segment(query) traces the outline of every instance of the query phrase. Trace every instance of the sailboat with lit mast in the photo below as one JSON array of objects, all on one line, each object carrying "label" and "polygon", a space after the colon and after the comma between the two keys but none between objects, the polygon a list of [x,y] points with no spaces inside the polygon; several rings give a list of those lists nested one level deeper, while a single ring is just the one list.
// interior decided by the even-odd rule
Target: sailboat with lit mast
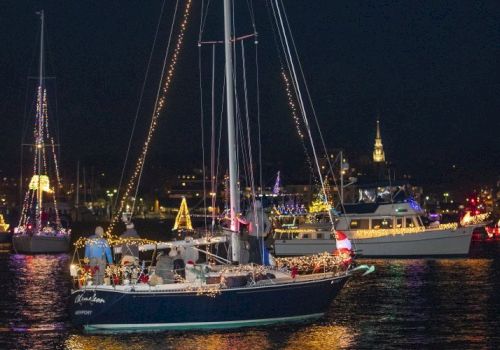
[{"label": "sailboat with lit mast", "polygon": [[[54,138],[50,136],[49,129],[47,93],[44,80],[44,11],[42,10],[38,13],[40,17],[40,45],[39,68],[39,77],[37,90],[36,119],[34,131],[34,144],[33,173],[26,192],[22,206],[19,224],[14,230],[13,241],[13,247],[16,252],[23,253],[63,253],[69,251],[70,237],[70,232],[62,227],[57,205],[56,195],[60,185],[60,179],[56,154]],[[55,181],[51,181],[49,177],[49,165],[53,165],[55,172]],[[52,198],[52,207],[43,205],[45,197]],[[52,157],[46,156],[49,151]],[[48,164],[51,159],[54,164]]]},{"label": "sailboat with lit mast", "polygon": [[[139,247],[141,251],[168,249],[173,257],[177,249],[196,251],[207,256],[206,262],[186,261],[185,277],[177,276],[175,282],[158,281],[154,274],[142,269],[136,282],[132,282],[127,276],[121,283],[119,276],[114,275],[110,283],[95,285],[83,276],[73,273],[80,285],[71,295],[71,317],[73,324],[89,332],[130,331],[180,329],[199,329],[230,328],[300,321],[321,317],[329,308],[332,300],[336,297],[355,270],[340,256],[324,255],[279,263],[275,266],[240,263],[239,201],[234,108],[233,65],[232,0],[224,0],[224,31],[227,131],[229,158],[230,220],[229,235],[216,236],[168,242],[143,242]],[[228,260],[199,247],[205,247],[227,241],[231,240],[231,253]],[[191,0],[187,0],[185,14],[190,10]],[[180,27],[185,27],[185,21]],[[73,266],[73,272],[78,270]]]}]

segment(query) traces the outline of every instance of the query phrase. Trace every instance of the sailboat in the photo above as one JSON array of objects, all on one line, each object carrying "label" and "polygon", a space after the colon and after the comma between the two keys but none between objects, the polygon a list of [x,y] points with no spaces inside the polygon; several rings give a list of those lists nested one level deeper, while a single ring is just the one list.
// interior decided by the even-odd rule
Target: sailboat
[{"label": "sailboat", "polygon": [[[72,274],[79,282],[80,287],[73,290],[70,299],[72,324],[89,332],[231,328],[315,319],[322,316],[329,308],[331,303],[358,268],[354,268],[341,256],[325,255],[278,262],[276,266],[240,263],[240,203],[238,183],[235,132],[235,109],[233,83],[233,50],[234,42],[231,0],[224,0],[224,36],[227,132],[229,160],[229,226],[223,235],[168,242],[152,242],[138,246],[141,251],[169,250],[168,258],[175,264],[177,251],[189,252],[190,256],[206,255],[205,262],[198,263],[196,259],[186,261],[185,276],[180,276],[172,269],[172,282],[160,279],[143,265],[135,274],[136,278],[129,278],[135,271],[125,272],[125,277],[119,277],[120,271],[110,268],[111,280],[101,285],[94,285],[85,274],[77,274],[78,268],[73,265]],[[215,254],[204,248],[229,240],[231,248],[226,258]]]},{"label": "sailboat", "polygon": [[[36,110],[34,134],[34,141],[33,174],[29,183],[22,205],[20,220],[18,226],[14,228],[14,232],[12,241],[14,250],[19,253],[63,253],[69,251],[70,239],[70,232],[62,227],[57,205],[56,194],[60,187],[60,180],[54,140],[49,131],[47,92],[44,82],[44,11],[39,11],[40,19],[40,41],[39,74],[36,103]],[[55,179],[51,180],[49,176],[50,165],[55,171]],[[43,201],[50,200],[50,204]]]}]

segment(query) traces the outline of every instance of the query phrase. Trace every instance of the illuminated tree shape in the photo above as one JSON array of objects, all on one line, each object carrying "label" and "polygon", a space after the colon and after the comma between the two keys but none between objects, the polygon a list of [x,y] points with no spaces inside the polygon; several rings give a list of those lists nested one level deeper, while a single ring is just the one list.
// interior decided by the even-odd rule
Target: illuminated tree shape
[{"label": "illuminated tree shape", "polygon": [[331,205],[320,198],[318,198],[311,203],[309,207],[309,212],[312,213],[322,213],[327,212],[331,210]]},{"label": "illuminated tree shape", "polygon": [[193,230],[193,229],[190,216],[189,211],[185,197],[183,197],[181,203],[178,214],[177,214],[173,229],[174,231],[177,230]]},{"label": "illuminated tree shape", "polygon": [[0,232],[3,232],[8,231],[9,227],[9,224],[5,223],[4,218],[2,214],[0,214]]}]

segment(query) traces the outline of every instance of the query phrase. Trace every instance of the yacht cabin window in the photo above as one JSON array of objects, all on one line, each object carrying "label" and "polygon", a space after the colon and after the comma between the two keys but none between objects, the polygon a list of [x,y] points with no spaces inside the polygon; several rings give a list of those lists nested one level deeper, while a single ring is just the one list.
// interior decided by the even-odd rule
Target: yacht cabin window
[{"label": "yacht cabin window", "polygon": [[392,218],[383,218],[379,219],[372,219],[372,229],[376,229],[374,230],[381,229],[389,229],[393,227],[393,222]]},{"label": "yacht cabin window", "polygon": [[415,221],[413,217],[407,217],[405,218],[405,222],[406,226],[404,227],[410,228],[417,227],[419,226],[418,222]]},{"label": "yacht cabin window", "polygon": [[351,219],[350,224],[350,229],[369,229],[369,219]]},{"label": "yacht cabin window", "polygon": [[396,221],[395,226],[397,228],[402,228],[403,226],[403,219],[402,217],[398,217],[394,220]]}]

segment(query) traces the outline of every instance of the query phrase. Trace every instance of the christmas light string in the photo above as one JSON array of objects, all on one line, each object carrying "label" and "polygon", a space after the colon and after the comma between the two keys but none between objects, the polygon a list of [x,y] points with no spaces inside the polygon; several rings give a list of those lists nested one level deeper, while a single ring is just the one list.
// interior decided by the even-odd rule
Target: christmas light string
[{"label": "christmas light string", "polygon": [[281,75],[285,85],[285,90],[287,97],[289,106],[297,133],[301,142],[306,158],[306,160],[309,166],[311,173],[314,173],[313,168],[312,162],[311,160],[304,140],[305,136],[302,130],[300,119],[298,113],[298,109],[295,102],[294,96],[292,92],[289,78],[285,72],[284,68],[281,69]]},{"label": "christmas light string", "polygon": [[163,86],[161,89],[161,94],[155,106],[150,125],[146,139],[136,163],[134,171],[127,185],[118,209],[113,217],[109,226],[105,233],[106,237],[111,238],[113,230],[118,222],[118,221],[126,206],[126,202],[131,194],[136,185],[143,168],[148,150],[157,127],[159,117],[165,106],[166,102],[166,96],[170,88],[178,59],[184,39],[184,37],[191,10],[192,0],[187,0],[181,21],[179,33],[176,40],[176,44],[164,80]]}]

